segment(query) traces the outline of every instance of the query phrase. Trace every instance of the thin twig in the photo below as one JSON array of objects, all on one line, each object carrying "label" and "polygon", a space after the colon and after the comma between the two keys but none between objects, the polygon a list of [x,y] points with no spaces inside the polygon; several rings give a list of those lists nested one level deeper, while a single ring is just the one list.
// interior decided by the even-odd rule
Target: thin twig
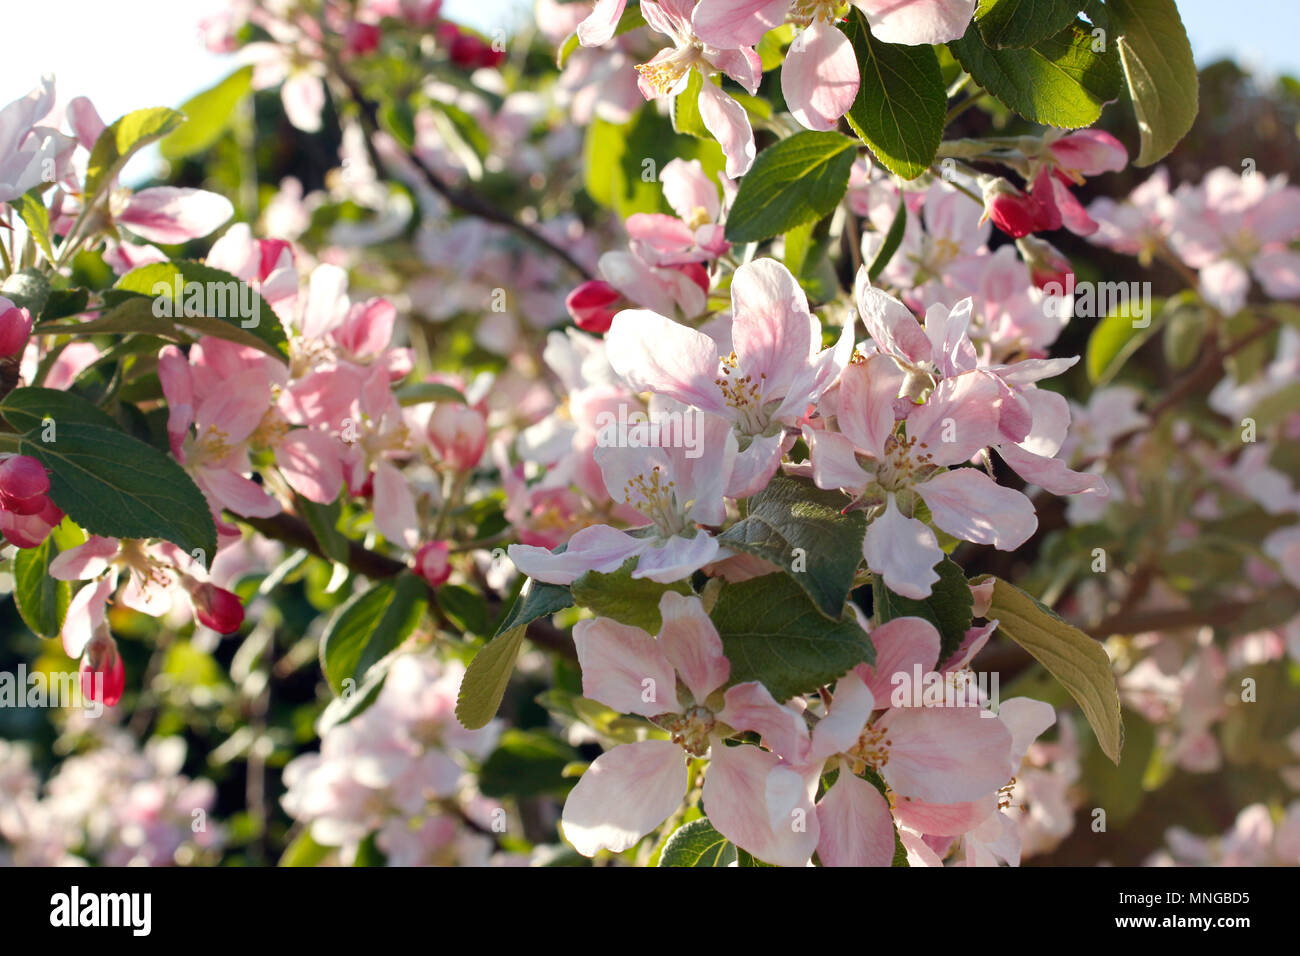
[{"label": "thin twig", "polygon": [[[541,232],[520,221],[470,191],[448,184],[414,152],[407,150],[403,153],[418,170],[428,186],[454,207],[465,213],[510,229],[537,247],[550,253],[563,261],[573,270],[588,280],[595,279],[595,275],[563,248]],[[369,155],[378,173],[383,165],[373,141],[374,135],[381,131],[376,104],[365,95],[357,81],[341,64],[336,62],[333,66],[333,71],[360,109]]]}]

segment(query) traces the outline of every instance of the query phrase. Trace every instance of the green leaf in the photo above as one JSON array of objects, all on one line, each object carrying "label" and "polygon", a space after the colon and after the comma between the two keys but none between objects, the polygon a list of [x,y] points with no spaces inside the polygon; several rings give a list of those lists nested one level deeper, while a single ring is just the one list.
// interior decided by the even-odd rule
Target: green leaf
[{"label": "green leaf", "polygon": [[562,775],[565,766],[582,758],[574,748],[544,731],[511,729],[504,732],[497,747],[481,766],[477,787],[486,796],[498,798],[505,797],[564,796],[577,782]]},{"label": "green leaf", "polygon": [[89,300],[88,290],[84,288],[71,288],[73,289],[52,290],[40,315],[41,320],[47,322],[57,319],[81,313],[85,310]]},{"label": "green leaf", "polygon": [[[123,538],[163,538],[189,552],[200,550],[209,558],[216,553],[216,529],[206,500],[184,469],[163,452],[123,432],[93,405],[67,392],[57,399],[44,399],[53,390],[25,388],[10,393],[0,405],[0,412],[13,427],[23,432],[18,441],[18,452],[37,458],[50,473],[50,498],[75,522],[93,534]],[[46,430],[40,420],[47,415],[54,420],[53,440],[45,442]]]},{"label": "green leaf", "polygon": [[9,275],[0,286],[0,294],[9,299],[17,306],[27,309],[33,318],[41,315],[51,294],[49,282],[45,275],[36,269],[25,269]]},{"label": "green leaf", "polygon": [[337,527],[342,510],[341,497],[328,504],[321,504],[307,499],[295,493],[295,508],[310,528],[324,555],[331,560],[347,563],[350,551],[348,538]]},{"label": "green leaf", "polygon": [[829,621],[792,578],[784,574],[774,574],[724,586],[711,615],[731,664],[731,684],[754,680],[762,682],[778,701],[814,691],[848,672],[856,663],[874,663],[875,651],[869,639],[848,610],[839,621]]},{"label": "green leaf", "polygon": [[1163,324],[1169,313],[1160,303],[1153,302],[1151,308],[1154,316],[1140,312],[1140,303],[1126,301],[1113,310],[1094,326],[1085,350],[1085,367],[1090,381],[1095,385],[1103,385],[1113,379],[1127,361]]},{"label": "green leaf", "polygon": [[403,572],[395,577],[377,582],[367,590],[354,596],[336,613],[321,641],[320,657],[323,672],[335,695],[356,694],[369,669],[403,642],[418,626],[427,606],[427,585],[421,578],[408,572]]},{"label": "green leaf", "polygon": [[456,706],[456,716],[465,728],[474,729],[484,726],[492,719],[501,703],[529,623],[574,605],[569,587],[542,583],[529,579],[492,639],[480,650],[469,664],[463,678]]},{"label": "green leaf", "polygon": [[53,638],[59,635],[70,598],[70,587],[68,582],[52,578],[49,573],[49,564],[58,554],[59,550],[51,533],[38,547],[17,550],[13,566],[15,603],[23,620],[34,633],[42,637]]},{"label": "green leaf", "polygon": [[312,837],[309,826],[301,832],[285,850],[277,864],[280,867],[315,867],[321,864],[335,848],[325,846],[316,842]]},{"label": "green leaf", "polygon": [[34,240],[49,261],[53,262],[55,258],[51,244],[49,212],[41,198],[42,187],[38,187],[8,203],[19,213]]},{"label": "green leaf", "polygon": [[1198,111],[1198,76],[1191,48],[1174,0],[1107,0],[1106,8],[1110,16],[1124,76],[1131,96],[1139,129],[1141,146],[1136,166],[1148,166],[1164,158],[1191,128]]},{"label": "green leaf", "polygon": [[164,159],[175,161],[211,148],[228,128],[239,104],[251,91],[253,65],[240,68],[215,85],[187,100],[180,108],[186,118],[175,130],[162,139],[159,150]]},{"label": "green leaf", "polygon": [[907,216],[906,204],[901,194],[898,208],[887,232],[883,243],[872,260],[868,268],[869,279],[874,283],[892,259],[900,246],[905,232]]},{"label": "green leaf", "polygon": [[[1056,614],[1026,593],[1005,581],[995,578],[994,594],[986,618],[999,620],[999,630],[1020,645],[1063,685],[1078,704],[1092,729],[1104,754],[1118,766],[1124,737],[1119,696],[1109,657],[1098,641],[1061,620]],[[986,575],[971,582],[978,583],[988,580]]]},{"label": "green leaf", "polygon": [[776,475],[763,490],[750,499],[748,516],[719,537],[722,545],[766,559],[785,570],[825,616],[837,622],[841,617],[861,556],[866,527],[864,512],[841,513],[851,500],[840,491],[819,489],[808,479]]},{"label": "green leaf", "polygon": [[618,570],[610,573],[586,572],[573,582],[571,587],[574,604],[591,609],[596,615],[640,628],[651,634],[657,634],[662,625],[658,603],[665,592],[670,591],[689,596],[692,592],[687,582],[663,584],[645,579],[635,579],[630,576],[637,563],[637,558],[631,558]]},{"label": "green leaf", "polygon": [[972,623],[973,596],[962,569],[950,559],[944,558],[934,566],[939,578],[928,597],[920,600],[908,598],[890,591],[876,575],[872,582],[874,609],[877,626],[900,617],[917,617],[925,619],[935,626],[940,636],[939,665],[948,659],[959,647]]},{"label": "green leaf", "polygon": [[1087,24],[1077,21],[1069,27],[1029,48],[1017,49],[989,49],[974,22],[962,39],[949,43],[949,49],[977,83],[1008,107],[1031,121],[1060,128],[1073,129],[1090,125],[1099,118],[1102,106],[1119,96],[1122,81],[1120,69],[1111,47],[1101,52],[1093,52],[1093,38]]},{"label": "green leaf", "polygon": [[[234,275],[190,259],[140,266],[120,278],[114,285],[115,289],[158,298],[166,302],[157,309],[176,324],[260,349],[283,362],[287,362],[288,348],[285,332],[279,318],[261,295]],[[177,281],[181,283],[181,302],[176,301]]]},{"label": "green leaf", "polygon": [[27,387],[17,389],[4,397],[0,410],[11,426],[19,432],[29,432],[39,428],[47,418],[55,422],[57,441],[57,429],[66,424],[78,423],[99,426],[112,429],[119,426],[109,414],[85,399],[71,392],[40,387]]},{"label": "green leaf", "polygon": [[797,277],[803,273],[806,264],[810,253],[814,247],[813,232],[817,225],[818,221],[811,221],[795,227],[788,231],[784,237],[784,263],[791,273]]},{"label": "green leaf", "polygon": [[1073,24],[1081,5],[1079,0],[980,0],[975,16],[983,39],[989,47],[1029,47]]},{"label": "green leaf", "polygon": [[156,107],[126,113],[103,131],[92,148],[87,167],[84,194],[87,198],[86,206],[92,205],[102,190],[108,187],[131,156],[140,149],[166,135],[179,126],[185,117],[180,111],[162,107]]},{"label": "green leaf", "polygon": [[852,42],[861,72],[858,94],[846,117],[848,123],[886,168],[905,179],[915,179],[927,170],[933,161],[942,137],[946,113],[946,91],[938,59],[932,47],[924,44],[913,46],[885,43],[873,37],[864,14],[854,9],[843,30]]},{"label": "green leaf", "polygon": [[670,836],[661,853],[658,866],[663,867],[724,867],[737,860],[737,848],[713,828],[706,818],[699,818],[683,825]]},{"label": "green leaf", "polygon": [[671,101],[671,118],[675,132],[705,139],[711,138],[711,134],[704,125],[698,107],[698,100],[704,80],[702,73],[692,69],[686,88]]},{"label": "green leaf", "polygon": [[463,632],[470,635],[485,636],[489,634],[489,614],[486,600],[481,593],[463,585],[445,583],[437,589],[436,596],[439,607],[448,618]]},{"label": "green leaf", "polygon": [[322,737],[335,727],[353,720],[376,702],[383,688],[393,661],[401,653],[395,651],[373,664],[353,692],[332,698],[318,719],[315,728],[317,736]]},{"label": "green leaf", "polygon": [[807,222],[822,218],[833,211],[845,193],[855,153],[854,141],[840,133],[804,131],[776,143],[761,152],[741,183],[726,225],[726,239],[742,244],[767,239]]},{"label": "green leaf", "polygon": [[1174,369],[1181,370],[1189,368],[1199,355],[1209,327],[1208,316],[1204,308],[1196,304],[1176,305],[1172,298],[1166,307],[1171,312],[1166,322],[1162,342],[1166,362]]}]

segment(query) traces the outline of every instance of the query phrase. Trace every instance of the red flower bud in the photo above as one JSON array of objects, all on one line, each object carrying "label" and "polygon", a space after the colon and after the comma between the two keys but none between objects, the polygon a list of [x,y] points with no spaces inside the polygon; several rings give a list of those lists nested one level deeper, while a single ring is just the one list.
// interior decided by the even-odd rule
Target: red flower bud
[{"label": "red flower bud", "polygon": [[436,587],[447,581],[451,572],[449,560],[449,547],[445,541],[427,542],[417,550],[414,556],[414,568],[431,585]]},{"label": "red flower bud", "polygon": [[238,630],[244,621],[244,608],[238,597],[230,591],[216,586],[209,582],[203,582],[190,594],[195,613],[202,624],[222,634],[229,634]]},{"label": "red flower bud", "polygon": [[1030,270],[1031,278],[1037,288],[1047,290],[1050,286],[1057,294],[1068,288],[1073,288],[1070,278],[1073,274],[1072,264],[1068,258],[1051,244],[1032,235],[1017,240],[1017,246]]},{"label": "red flower bud", "polygon": [[125,669],[114,639],[108,633],[102,633],[92,638],[87,646],[79,668],[81,689],[83,697],[90,700],[102,700],[103,704],[110,707],[119,703],[125,688]]},{"label": "red flower bud", "polygon": [[21,355],[30,337],[33,321],[27,309],[14,306],[8,299],[0,296],[0,356],[7,357]]},{"label": "red flower bud", "polygon": [[[50,486],[48,475],[44,467],[37,459],[23,455],[13,455],[0,462],[0,504],[6,499],[20,501],[35,498],[41,498],[47,494]],[[33,510],[21,513],[35,513]]]},{"label": "red flower bud", "polygon": [[985,185],[983,191],[986,214],[1001,231],[1014,238],[1020,238],[1030,234],[1040,227],[1039,223],[1042,217],[1041,204],[1037,199],[1021,192],[1004,179],[996,178]]},{"label": "red flower bud", "polygon": [[608,283],[600,280],[589,280],[576,287],[566,298],[565,302],[567,310],[580,329],[595,334],[602,334],[609,329],[622,296],[615,288]]},{"label": "red flower bud", "polygon": [[358,22],[352,22],[347,28],[344,35],[345,47],[348,54],[353,55],[362,55],[372,52],[378,48],[381,37],[381,30],[377,25]]}]

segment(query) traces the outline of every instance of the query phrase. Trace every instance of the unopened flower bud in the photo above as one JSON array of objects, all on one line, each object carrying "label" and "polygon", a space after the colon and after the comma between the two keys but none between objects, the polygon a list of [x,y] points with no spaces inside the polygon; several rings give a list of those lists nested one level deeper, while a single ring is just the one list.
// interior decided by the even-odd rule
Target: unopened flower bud
[{"label": "unopened flower bud", "polygon": [[1073,274],[1072,264],[1066,256],[1049,243],[1034,236],[1026,236],[1018,239],[1016,244],[1030,270],[1031,278],[1035,286],[1042,290],[1052,286],[1057,293],[1071,287],[1070,278]]},{"label": "unopened flower bud", "polygon": [[[50,487],[49,478],[45,468],[37,459],[24,455],[13,455],[0,462],[0,506],[25,514],[37,513],[43,506],[43,499]],[[25,511],[19,504],[35,500],[35,507]]]},{"label": "unopened flower bud", "polygon": [[477,465],[486,447],[487,435],[486,420],[483,413],[472,407],[455,402],[438,402],[430,417],[427,430],[429,439],[438,456],[449,466],[458,471],[468,471]]},{"label": "unopened flower bud", "polygon": [[27,309],[15,306],[9,299],[0,296],[0,357],[9,357],[21,355],[30,337],[33,323],[31,315]]},{"label": "unopened flower bud", "polygon": [[84,698],[91,700],[100,700],[106,706],[114,706],[120,701],[125,688],[125,669],[115,641],[105,630],[93,637],[85,649],[79,669],[81,690]]},{"label": "unopened flower bud", "polygon": [[423,544],[414,554],[414,568],[431,586],[436,587],[446,582],[451,572],[449,557],[450,550],[446,541],[434,541]]},{"label": "unopened flower bud", "polygon": [[601,280],[589,280],[576,287],[566,298],[565,303],[567,310],[579,328],[591,333],[602,334],[608,330],[616,313],[622,296],[613,286]]},{"label": "unopened flower bud", "polygon": [[203,625],[223,634],[229,634],[238,630],[242,624],[245,616],[244,608],[238,596],[228,590],[216,586],[209,582],[202,582],[191,593],[191,599],[196,616]]}]

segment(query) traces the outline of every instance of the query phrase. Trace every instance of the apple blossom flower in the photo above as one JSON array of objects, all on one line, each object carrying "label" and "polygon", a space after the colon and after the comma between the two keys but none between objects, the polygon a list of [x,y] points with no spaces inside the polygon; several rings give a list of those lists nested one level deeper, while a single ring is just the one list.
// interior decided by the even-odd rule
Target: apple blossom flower
[{"label": "apple blossom flower", "polygon": [[1171,215],[1169,244],[1181,260],[1199,272],[1201,293],[1207,301],[1229,316],[1239,311],[1247,298],[1252,274],[1271,299],[1291,299],[1300,297],[1300,257],[1289,249],[1288,243],[1300,235],[1300,188],[1288,185],[1283,177],[1243,176],[1221,167],[1210,171],[1197,189],[1180,192]]},{"label": "apple blossom flower", "polygon": [[507,554],[522,572],[545,583],[569,584],[588,570],[610,573],[630,558],[638,559],[631,576],[667,583],[677,581],[715,560],[723,549],[706,527],[721,525],[726,517],[724,495],[737,457],[737,442],[725,420],[704,414],[700,426],[698,457],[692,457],[689,447],[653,445],[654,434],[648,426],[634,426],[621,443],[597,448],[595,454],[610,496],[627,504],[652,523],[631,534],[606,525],[592,525],[573,534],[564,553],[552,553],[540,547],[512,543]]},{"label": "apple blossom flower", "polygon": [[656,213],[635,213],[626,220],[626,228],[631,238],[630,247],[642,260],[653,266],[673,266],[696,262],[709,262],[730,250],[730,244],[724,237],[724,227],[719,223],[721,207],[716,186],[704,171],[698,158],[688,162],[675,157],[658,173],[665,197],[677,217]]},{"label": "apple blossom flower", "polygon": [[52,77],[44,77],[39,86],[23,97],[10,103],[0,110],[0,203],[16,199],[41,182],[51,180],[57,157],[68,151],[73,141],[56,130],[36,125],[49,114],[54,105],[54,83]]},{"label": "apple blossom flower", "polygon": [[[659,600],[662,625],[656,638],[639,628],[600,618],[579,622],[573,632],[582,671],[583,694],[619,712],[643,716],[669,732],[672,740],[652,739],[617,745],[594,760],[567,798],[561,820],[565,837],[582,855],[593,856],[602,849],[618,853],[634,845],[677,809],[688,791],[687,766],[691,756],[710,758],[702,795],[712,825],[731,841],[764,861],[782,865],[804,865],[812,855],[816,834],[790,826],[788,815],[777,819],[766,811],[766,780],[779,763],[776,755],[752,746],[727,747],[722,741],[736,730],[783,727],[789,736],[803,723],[798,713],[777,703],[762,685],[752,682],[721,691],[732,670],[717,631],[698,598],[668,591]],[[807,800],[794,798],[791,809],[811,810]]]},{"label": "apple blossom flower", "polygon": [[936,526],[956,537],[1009,550],[1020,546],[1038,526],[1031,502],[1021,493],[998,485],[979,468],[945,468],[965,461],[997,439],[999,390],[990,377],[975,369],[940,381],[925,403],[913,407],[905,417],[905,437],[896,431],[895,404],[905,378],[890,356],[879,354],[850,365],[840,377],[836,421],[839,432],[804,427],[803,434],[810,448],[814,481],[821,488],[841,488],[856,497],[851,507],[867,509],[871,517],[862,549],[869,568],[897,593],[918,599],[927,596],[938,577],[931,568],[944,556],[931,529],[915,516],[917,504],[924,501]]},{"label": "apple blossom flower", "polygon": [[[927,620],[898,618],[872,631],[872,640],[887,648],[887,657],[878,657],[875,668],[863,665],[836,681],[832,702],[810,734],[801,722],[799,734],[783,745],[775,738],[772,746],[784,761],[772,773],[767,790],[773,814],[785,812],[784,800],[801,791],[813,796],[823,773],[838,766],[837,780],[817,803],[818,857],[827,866],[889,866],[895,850],[891,804],[901,815],[906,806],[974,804],[981,807],[1013,775],[1012,736],[1000,722],[984,718],[979,706],[888,707],[884,699],[878,702],[863,674],[879,689],[893,684],[896,673],[911,675],[910,662],[932,671],[939,648],[938,633]],[[890,801],[862,774],[868,770],[878,774],[893,795]],[[925,819],[925,813],[913,813],[912,823]],[[948,817],[962,813],[955,807]]]},{"label": "apple blossom flower", "polygon": [[708,79],[711,74],[720,70],[752,94],[756,93],[762,69],[760,59],[750,44],[719,48],[706,44],[695,32],[691,19],[697,11],[688,0],[642,0],[641,10],[650,28],[673,39],[674,49],[660,51],[649,62],[636,67],[640,74],[639,87],[647,100],[678,95],[686,88],[690,70],[698,70],[704,78],[698,101],[700,117],[704,125],[719,143],[726,157],[726,175],[734,180],[748,171],[755,157],[755,146],[749,119],[743,107]]},{"label": "apple blossom flower", "polygon": [[634,389],[662,395],[730,421],[740,451],[726,492],[742,498],[760,490],[777,470],[783,450],[789,446],[788,431],[797,428],[808,411],[847,363],[852,351],[853,322],[850,316],[835,347],[820,350],[820,324],[810,311],[804,293],[788,270],[774,259],[758,259],[737,268],[732,280],[731,354],[720,357],[717,343],[706,334],[649,311],[629,310],[618,314],[604,340],[611,367]]}]

